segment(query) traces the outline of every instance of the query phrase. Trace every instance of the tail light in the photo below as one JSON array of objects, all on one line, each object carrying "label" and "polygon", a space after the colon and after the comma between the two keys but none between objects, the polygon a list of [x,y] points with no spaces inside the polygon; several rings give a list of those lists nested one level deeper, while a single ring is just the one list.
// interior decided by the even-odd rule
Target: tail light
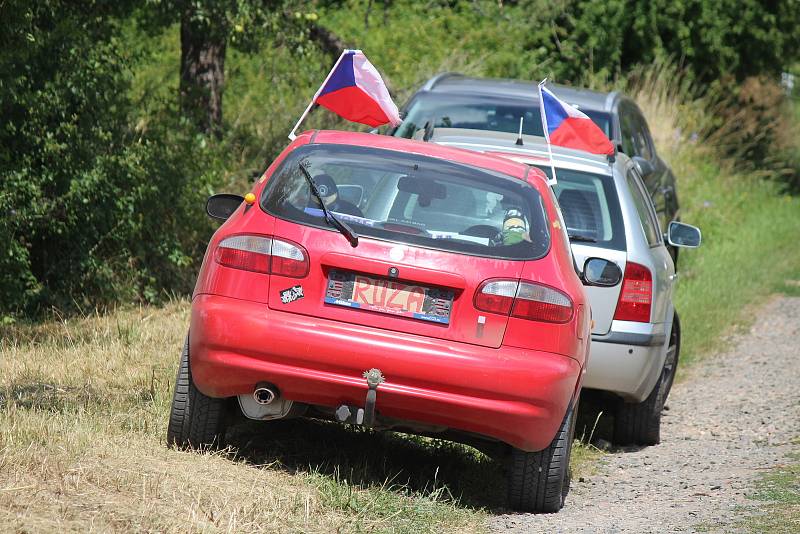
[{"label": "tail light", "polygon": [[266,274],[276,274],[289,277],[301,278],[307,275],[309,268],[308,254],[302,246],[285,240],[261,236],[247,235],[238,235],[225,238],[219,244],[215,252],[215,260],[220,264],[227,267]]},{"label": "tail light", "polygon": [[487,312],[508,315],[511,311],[519,283],[515,280],[487,280],[481,286],[476,293],[474,299],[474,304],[477,309]]},{"label": "tail light", "polygon": [[573,304],[568,295],[554,288],[533,282],[512,280],[495,280],[486,280],[479,288],[474,299],[474,304],[477,309],[488,312],[501,314],[529,320],[556,323],[565,323],[571,320],[574,311]]},{"label": "tail light", "polygon": [[521,282],[519,287],[512,312],[512,316],[532,320],[556,323],[566,323],[573,317],[573,304],[570,298],[564,293],[556,289],[546,286],[529,282]]},{"label": "tail light", "polygon": [[298,244],[278,239],[272,239],[272,252],[271,273],[284,276],[296,278],[300,278],[304,277],[308,274],[309,268],[308,256],[304,248]]},{"label": "tail light", "polygon": [[614,320],[642,322],[649,322],[652,302],[652,274],[648,268],[639,264],[628,262],[625,269],[623,283],[614,317]]}]

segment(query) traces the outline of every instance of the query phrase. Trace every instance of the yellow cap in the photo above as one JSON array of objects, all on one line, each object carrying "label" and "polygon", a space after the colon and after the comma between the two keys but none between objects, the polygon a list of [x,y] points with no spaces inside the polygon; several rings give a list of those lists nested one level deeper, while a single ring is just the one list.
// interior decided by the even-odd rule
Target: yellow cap
[{"label": "yellow cap", "polygon": [[251,205],[255,203],[256,198],[254,194],[252,193],[247,193],[244,198],[245,202],[249,205]]}]

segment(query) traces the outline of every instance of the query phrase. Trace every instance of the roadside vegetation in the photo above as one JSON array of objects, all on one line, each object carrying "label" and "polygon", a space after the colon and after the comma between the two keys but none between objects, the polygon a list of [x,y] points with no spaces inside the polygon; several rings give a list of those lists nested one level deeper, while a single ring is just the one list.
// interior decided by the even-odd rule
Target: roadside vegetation
[{"label": "roadside vegetation", "polygon": [[[767,532],[778,534],[790,534],[800,531],[800,453],[789,454],[784,464],[773,469],[763,475],[757,485],[756,489],[749,497],[756,501],[760,501],[760,509],[758,513],[745,519],[740,526],[750,532],[756,533]],[[800,445],[800,439],[794,439],[794,445]]]},{"label": "roadside vegetation", "polygon": [[[784,168],[760,169],[744,157],[750,143],[748,124],[760,122],[757,112],[741,109],[732,123],[718,127],[719,116],[727,110],[712,93],[701,98],[692,98],[693,88],[674,66],[663,64],[639,72],[628,88],[642,108],[647,117],[660,154],[671,166],[677,178],[682,221],[701,227],[704,242],[699,250],[681,250],[679,258],[679,279],[675,304],[682,321],[681,365],[685,366],[708,352],[722,348],[726,336],[738,326],[749,324],[760,302],[786,287],[786,280],[799,277],[800,249],[794,244],[800,232],[800,198],[790,193],[781,179]],[[779,143],[781,152],[800,157],[800,123],[796,115],[799,105],[777,98],[766,122],[772,130],[758,133]],[[730,147],[738,147],[739,152],[731,154]],[[766,89],[774,95],[775,88],[768,85]]]},{"label": "roadside vegetation", "polygon": [[[800,106],[789,111],[774,80],[777,66],[732,60],[745,49],[759,50],[759,60],[779,60],[795,47],[724,33],[724,22],[706,32],[708,42],[693,43],[683,71],[664,60],[687,43],[664,36],[662,45],[641,41],[637,54],[621,49],[621,35],[593,41],[598,18],[614,16],[621,27],[660,12],[645,1],[623,10],[625,2],[568,2],[571,12],[543,2],[380,2],[304,2],[301,9],[282,9],[277,24],[289,17],[294,25],[250,47],[229,49],[222,136],[196,133],[178,108],[179,23],[165,19],[152,26],[124,1],[101,28],[77,10],[49,6],[48,25],[60,21],[60,33],[31,25],[24,9],[12,21],[0,58],[3,74],[24,64],[35,70],[14,78],[0,73],[0,115],[5,121],[0,138],[0,328],[0,524],[12,531],[74,530],[223,531],[374,531],[403,532],[482,531],[487,514],[504,506],[504,482],[496,464],[469,448],[431,440],[347,430],[339,426],[305,422],[237,426],[225,451],[196,453],[167,450],[165,434],[177,360],[188,320],[187,294],[213,225],[203,216],[202,203],[210,192],[245,192],[255,174],[286,144],[285,136],[334,59],[313,37],[316,26],[338,31],[342,43],[360,46],[386,76],[400,104],[425,78],[441,70],[532,79],[547,75],[600,88],[625,87],[642,105],[662,154],[677,175],[683,220],[703,229],[703,247],[681,252],[677,305],[684,326],[681,365],[685,366],[722,346],[731,329],[749,322],[757,304],[777,290],[799,294],[800,199],[790,193],[800,184]],[[574,449],[575,476],[591,476],[600,452],[588,443],[592,427],[577,430],[585,442]],[[797,488],[796,465],[767,478],[768,487]],[[784,499],[785,525],[797,525],[797,502]],[[318,111],[308,125],[347,127]],[[756,2],[746,2],[737,16],[756,13]],[[683,14],[689,2],[671,2]],[[759,492],[771,503],[776,492]],[[580,46],[591,40],[591,55]]]},{"label": "roadside vegetation", "polygon": [[447,444],[423,445],[418,441],[346,430],[339,426],[309,423],[294,423],[238,428],[226,450],[200,453],[169,450],[164,443],[176,366],[188,318],[188,303],[182,299],[162,307],[143,307],[73,318],[55,316],[41,324],[7,327],[0,332],[0,523],[8,531],[85,531],[90,526],[96,531],[192,531],[283,532],[380,531],[403,532],[480,531],[483,514],[476,508],[498,501],[502,481],[484,458]]}]

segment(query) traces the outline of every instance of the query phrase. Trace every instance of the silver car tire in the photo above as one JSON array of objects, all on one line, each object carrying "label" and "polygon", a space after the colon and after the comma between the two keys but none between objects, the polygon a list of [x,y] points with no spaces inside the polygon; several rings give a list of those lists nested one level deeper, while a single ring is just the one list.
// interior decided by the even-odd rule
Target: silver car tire
[{"label": "silver car tire", "polygon": [[665,360],[662,372],[648,397],[640,403],[621,403],[617,409],[614,420],[614,443],[618,445],[655,445],[660,443],[661,418],[663,409],[675,378],[680,350],[680,323],[677,313],[675,313]]}]

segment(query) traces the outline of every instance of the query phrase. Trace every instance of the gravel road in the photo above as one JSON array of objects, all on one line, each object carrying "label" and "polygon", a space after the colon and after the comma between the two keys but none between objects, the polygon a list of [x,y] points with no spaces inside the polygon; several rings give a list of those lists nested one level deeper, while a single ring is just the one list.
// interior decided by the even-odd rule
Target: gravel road
[{"label": "gravel road", "polygon": [[490,528],[496,532],[679,532],[702,529],[717,532],[733,532],[744,514],[757,513],[757,503],[745,497],[763,471],[782,463],[791,447],[790,440],[800,435],[800,298],[779,297],[772,300],[760,310],[758,319],[749,331],[731,338],[726,350],[694,366],[685,380],[675,385],[670,395],[662,425],[662,444],[653,447],[619,450],[609,453],[596,473],[584,481],[575,480],[563,511],[553,515],[511,514],[492,517]]}]

